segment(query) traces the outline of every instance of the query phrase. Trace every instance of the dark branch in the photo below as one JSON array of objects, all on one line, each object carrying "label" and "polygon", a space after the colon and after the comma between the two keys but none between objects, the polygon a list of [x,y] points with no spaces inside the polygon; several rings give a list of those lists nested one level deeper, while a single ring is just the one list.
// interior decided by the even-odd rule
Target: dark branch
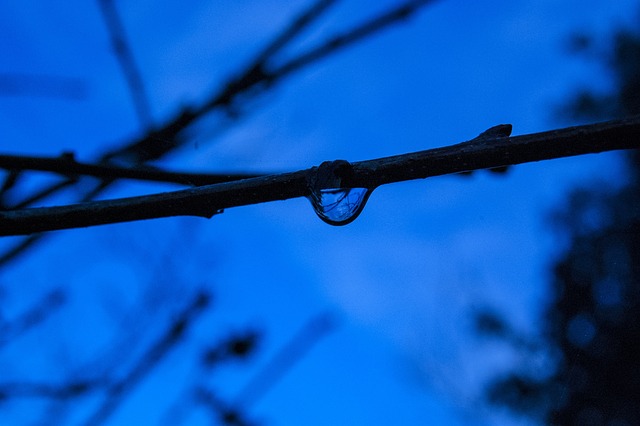
[{"label": "dark branch", "polygon": [[61,400],[69,399],[81,396],[91,391],[101,388],[106,384],[102,381],[80,381],[73,381],[64,385],[53,385],[45,383],[7,383],[0,385],[0,402],[4,400],[18,398],[43,398]]},{"label": "dark branch", "polygon": [[269,60],[305,29],[311,25],[315,21],[331,6],[337,1],[335,0],[319,0],[290,23],[290,24],[283,32],[269,43],[254,60],[254,64],[264,64]]},{"label": "dark branch", "polygon": [[[44,233],[33,234],[19,241],[13,246],[0,255],[0,267],[11,261],[42,240],[45,234]],[[70,178],[49,187],[48,190],[42,191],[13,206],[12,209],[21,209],[37,201],[41,198],[46,198],[47,195],[65,187],[72,185],[77,180]],[[91,200],[105,189],[113,180],[106,179],[101,181],[94,187],[87,191],[81,201],[84,202]]]},{"label": "dark branch", "polygon": [[236,398],[234,406],[238,407],[240,406],[245,407],[255,403],[275,385],[296,363],[302,359],[319,340],[335,327],[335,322],[331,315],[326,313],[322,313],[313,317],[275,354],[273,358],[269,360],[261,371],[249,381]]},{"label": "dark branch", "polygon": [[[169,325],[164,333],[143,355],[140,359],[125,376],[118,380],[112,381],[105,378],[86,380],[74,380],[66,384],[58,385],[43,383],[6,383],[0,384],[0,401],[15,398],[42,398],[64,400],[78,397],[99,390],[106,390],[107,394],[106,398],[85,424],[99,424],[108,418],[133,388],[148,375],[151,371],[166,355],[173,348],[182,340],[188,329],[210,303],[210,296],[205,292],[200,292],[194,298],[176,317]],[[55,298],[60,296],[51,296]]]},{"label": "dark branch", "polygon": [[224,425],[247,425],[252,424],[247,421],[242,414],[242,410],[255,403],[279,381],[298,361],[304,357],[318,340],[334,328],[335,322],[331,315],[327,313],[322,313],[313,317],[283,346],[247,384],[236,397],[234,402],[230,404],[224,401],[211,391],[203,387],[196,388],[194,395],[197,401],[207,406],[219,419]]},{"label": "dark branch", "polygon": [[104,401],[85,423],[87,425],[95,425],[104,422],[117,408],[126,396],[165,356],[173,348],[183,339],[186,332],[196,318],[210,304],[210,296],[205,292],[200,292],[194,299],[175,319],[169,326],[159,340],[153,345],[148,350],[126,376],[109,387],[108,394]]},{"label": "dark branch", "polygon": [[409,18],[421,8],[436,0],[413,0],[390,10],[370,20],[366,21],[361,25],[334,37],[317,47],[299,55],[276,69],[273,73],[277,75],[282,76],[315,62],[348,46],[356,43],[390,26],[398,23]]},{"label": "dark branch", "polygon": [[[640,148],[640,118],[634,118],[619,120],[513,137],[486,136],[493,129],[506,129],[507,125],[497,126],[470,141],[451,146],[372,160],[353,163],[347,173],[340,177],[340,188],[373,188],[390,183],[469,171],[613,150]],[[153,195],[101,201],[58,207],[48,207],[0,212],[0,235],[22,235],[39,232],[137,220],[183,215],[199,216],[208,218],[227,208],[310,195],[309,182],[315,180],[317,168],[295,172],[254,178]]]},{"label": "dark branch", "polygon": [[44,321],[64,303],[65,295],[61,290],[55,290],[46,295],[38,304],[14,320],[0,324],[0,347],[16,338],[22,334],[35,327]]},{"label": "dark branch", "polygon": [[204,387],[200,387],[194,390],[194,399],[209,408],[212,413],[219,421],[222,425],[231,426],[249,426],[254,424],[246,420],[242,413],[227,404],[211,391],[204,388]]},{"label": "dark branch", "polygon": [[29,170],[51,172],[74,179],[80,175],[112,180],[117,179],[126,179],[172,183],[193,186],[201,186],[256,177],[260,174],[216,174],[169,172],[150,167],[124,167],[107,164],[94,164],[78,162],[71,154],[64,154],[58,157],[42,157],[7,155],[0,155],[0,168],[23,171]]},{"label": "dark branch", "polygon": [[77,179],[73,178],[69,178],[56,183],[52,184],[32,195],[15,204],[11,205],[3,205],[3,209],[21,209],[26,208],[41,201],[58,192],[76,183]]},{"label": "dark branch", "polygon": [[150,105],[146,95],[142,78],[134,60],[133,55],[125,36],[124,28],[112,0],[99,0],[98,2],[109,32],[111,38],[111,42],[116,56],[121,66],[130,90],[136,111],[143,128],[147,129],[152,127],[152,118]]},{"label": "dark branch", "polygon": [[0,255],[0,267],[12,261],[25,252],[28,248],[32,247],[41,239],[44,234],[34,234],[21,239],[15,244]]}]

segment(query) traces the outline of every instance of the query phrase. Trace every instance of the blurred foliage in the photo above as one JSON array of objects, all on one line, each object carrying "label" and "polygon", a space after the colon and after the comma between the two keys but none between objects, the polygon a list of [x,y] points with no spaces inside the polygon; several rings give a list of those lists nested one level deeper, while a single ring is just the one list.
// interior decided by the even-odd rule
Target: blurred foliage
[{"label": "blurred foliage", "polygon": [[[568,238],[568,248],[554,266],[550,303],[543,318],[542,344],[531,346],[515,345],[513,333],[505,320],[486,312],[476,317],[478,332],[488,336],[498,336],[512,344],[522,353],[524,362],[517,369],[494,381],[487,389],[487,397],[491,403],[504,406],[547,424],[560,425],[640,425],[640,405],[637,400],[640,389],[640,156],[636,151],[627,154],[629,179],[619,190],[594,185],[573,191],[568,198],[566,205],[554,216],[554,221]],[[607,50],[595,55],[609,69],[613,84],[611,93],[581,92],[569,103],[566,110],[573,119],[594,120],[640,114],[640,24],[637,29],[617,29]],[[593,53],[594,41],[586,34],[575,38],[574,52]],[[531,368],[542,353],[549,361],[543,367]]]},{"label": "blurred foliage", "polygon": [[614,33],[604,49],[600,52],[598,43],[591,36],[584,34],[578,34],[573,37],[570,44],[571,53],[584,55],[595,59],[604,65],[614,88],[609,92],[601,93],[595,92],[591,89],[585,89],[577,93],[574,97],[562,110],[561,115],[580,120],[588,119],[593,121],[605,118],[621,117],[637,114],[640,110],[640,75],[639,71],[640,57],[640,12],[636,19],[636,28],[619,28]]}]

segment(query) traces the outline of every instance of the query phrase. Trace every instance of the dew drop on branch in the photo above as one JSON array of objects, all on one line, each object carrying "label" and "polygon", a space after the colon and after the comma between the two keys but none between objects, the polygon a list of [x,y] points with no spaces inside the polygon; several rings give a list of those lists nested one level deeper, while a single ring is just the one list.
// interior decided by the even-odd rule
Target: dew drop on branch
[{"label": "dew drop on branch", "polygon": [[328,189],[319,189],[312,191],[308,197],[317,215],[326,223],[336,226],[346,225],[356,219],[363,209],[369,196],[372,191],[367,188],[330,188]]}]

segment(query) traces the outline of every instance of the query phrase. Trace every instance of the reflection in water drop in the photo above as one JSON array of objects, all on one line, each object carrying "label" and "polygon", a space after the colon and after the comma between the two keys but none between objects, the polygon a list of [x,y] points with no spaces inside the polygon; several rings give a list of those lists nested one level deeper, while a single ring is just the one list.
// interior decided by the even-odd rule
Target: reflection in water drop
[{"label": "reflection in water drop", "polygon": [[330,188],[312,191],[311,195],[308,196],[317,215],[324,221],[329,224],[337,226],[349,224],[361,213],[371,192],[369,188]]}]

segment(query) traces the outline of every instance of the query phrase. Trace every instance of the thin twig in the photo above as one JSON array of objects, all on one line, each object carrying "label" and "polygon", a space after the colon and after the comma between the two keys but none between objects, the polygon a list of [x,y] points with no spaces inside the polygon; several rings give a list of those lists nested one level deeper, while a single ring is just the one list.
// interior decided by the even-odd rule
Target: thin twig
[{"label": "thin twig", "polygon": [[412,0],[385,12],[349,30],[330,39],[319,46],[299,55],[272,71],[273,75],[283,76],[315,62],[348,46],[356,43],[380,31],[409,18],[427,4],[432,3],[437,0]]},{"label": "thin twig", "polygon": [[105,386],[106,382],[99,380],[95,381],[76,380],[62,385],[55,385],[44,383],[4,383],[0,385],[0,401],[8,399],[23,398],[41,398],[61,400],[69,399],[81,396]]},{"label": "thin twig", "polygon": [[331,6],[336,3],[336,0],[319,0],[303,12],[297,17],[276,37],[255,57],[254,64],[264,64],[285,47],[291,41],[314,22],[318,20],[323,13]]},{"label": "thin twig", "polygon": [[249,426],[254,424],[247,420],[245,415],[233,407],[227,404],[214,393],[204,387],[200,387],[194,390],[194,396],[197,401],[209,408],[213,415],[215,415],[221,424],[227,426]]},{"label": "thin twig", "polygon": [[22,254],[28,249],[34,246],[45,235],[41,233],[36,233],[38,234],[33,234],[21,239],[11,246],[11,247],[0,254],[0,267],[1,267],[17,258]]},{"label": "thin twig", "polygon": [[141,74],[136,65],[133,55],[126,38],[124,28],[115,6],[113,0],[99,0],[100,9],[105,20],[111,38],[111,42],[116,56],[121,66],[131,93],[132,99],[139,119],[143,129],[150,129],[153,125],[150,104],[144,86]]},{"label": "thin twig", "polygon": [[73,178],[69,178],[50,185],[45,188],[26,198],[12,205],[3,207],[8,210],[21,209],[26,208],[41,201],[58,192],[76,183],[77,179]]},{"label": "thin twig", "polygon": [[274,355],[264,366],[246,385],[236,397],[232,404],[225,402],[213,392],[203,387],[196,388],[195,393],[196,400],[210,408],[224,425],[251,425],[242,414],[250,405],[254,404],[262,397],[299,361],[304,357],[317,342],[335,327],[335,320],[329,313],[321,313],[308,320],[286,344],[277,351]]},{"label": "thin twig", "polygon": [[[355,163],[340,176],[339,188],[374,188],[390,183],[469,171],[613,150],[640,148],[640,117],[631,118],[513,137],[486,137],[494,129],[503,129],[510,126],[500,125],[467,142],[451,146]],[[227,208],[305,196],[311,193],[309,182],[315,180],[318,167],[296,172],[267,176],[152,195],[100,201],[57,207],[47,207],[0,212],[0,235],[25,235],[31,233],[171,216],[188,215],[209,218]]]},{"label": "thin twig", "polygon": [[0,324],[0,347],[16,338],[20,335],[35,327],[44,321],[64,303],[65,297],[64,293],[60,290],[54,290],[46,295],[42,300],[33,307],[17,318],[11,321]]},{"label": "thin twig", "polygon": [[193,300],[172,322],[157,342],[151,346],[126,376],[109,387],[108,394],[105,400],[87,420],[85,425],[97,425],[108,419],[122,402],[126,395],[163,359],[172,348],[183,339],[186,332],[196,318],[210,304],[210,296],[205,292],[200,292]]},{"label": "thin twig", "polygon": [[128,392],[146,376],[183,338],[188,329],[197,317],[210,304],[210,296],[205,292],[199,292],[187,307],[176,316],[164,333],[143,355],[140,359],[124,377],[116,381],[112,381],[105,379],[92,379],[76,380],[60,385],[45,383],[0,383],[0,402],[12,398],[42,398],[64,400],[81,396],[94,391],[107,389],[107,397],[87,421],[86,424],[99,424],[108,418],[119,405]]},{"label": "thin twig", "polygon": [[322,313],[312,318],[269,360],[261,371],[257,375],[252,378],[236,397],[234,407],[246,407],[257,402],[263,396],[299,361],[303,358],[317,342],[335,327],[335,320],[329,313]]},{"label": "thin twig", "polygon": [[193,186],[207,185],[256,177],[261,174],[240,174],[169,172],[150,167],[125,167],[108,164],[95,164],[79,162],[72,155],[64,154],[58,157],[44,157],[9,155],[0,155],[0,168],[24,171],[44,171],[75,178],[80,175],[112,180],[119,179],[127,179],[171,183]]},{"label": "thin twig", "polygon": [[[32,233],[32,234],[18,242],[0,255],[0,267],[21,255],[28,249],[34,246],[45,237],[45,233]],[[103,179],[96,185],[85,193],[80,202],[86,202],[93,199],[107,188],[114,180],[109,179]],[[68,186],[74,182],[74,179],[67,179],[56,186],[60,187],[64,187]],[[19,204],[13,207],[13,209],[19,209],[21,205],[26,204],[26,199]],[[36,199],[35,195],[31,200]]]}]

